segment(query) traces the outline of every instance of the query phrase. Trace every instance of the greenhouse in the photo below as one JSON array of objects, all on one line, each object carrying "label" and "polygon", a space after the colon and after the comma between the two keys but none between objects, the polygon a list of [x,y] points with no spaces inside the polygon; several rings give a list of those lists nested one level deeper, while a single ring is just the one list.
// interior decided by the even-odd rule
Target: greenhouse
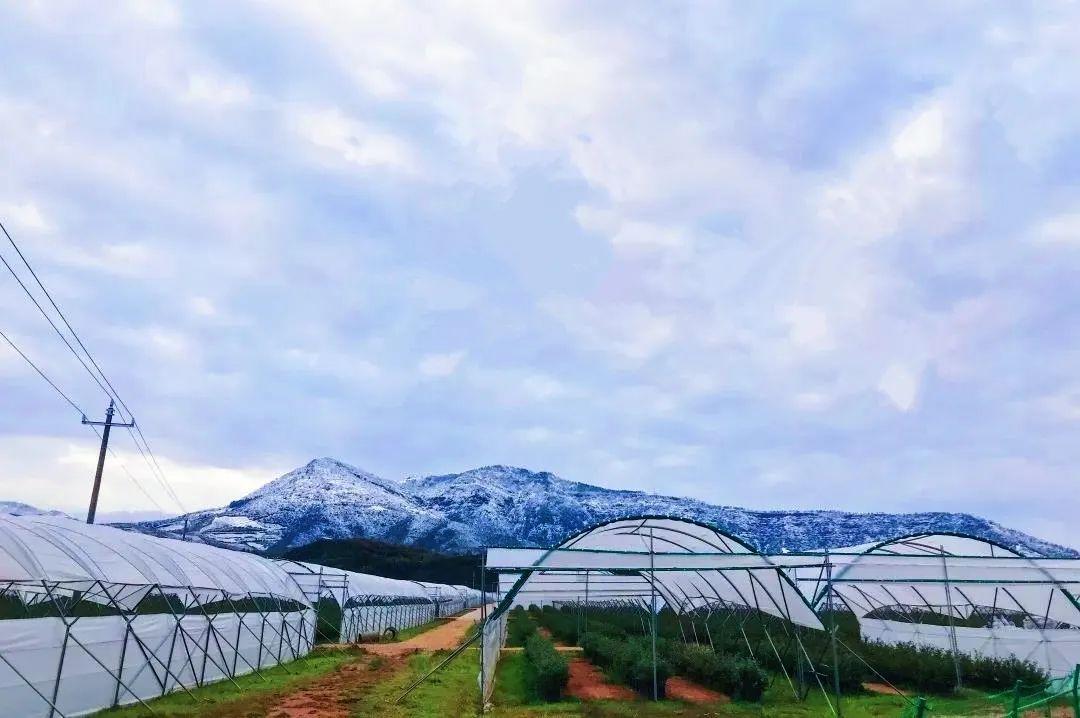
[{"label": "greenhouse", "polygon": [[1043,667],[1052,675],[1068,675],[1080,661],[1080,606],[1074,596],[1080,585],[1080,566],[1076,560],[1029,557],[986,539],[952,534],[922,534],[838,550],[830,555],[833,570],[831,594],[827,589],[823,569],[791,571],[815,606],[825,606],[831,600],[855,614],[864,637],[890,644],[911,643],[969,654],[1021,657]]},{"label": "greenhouse", "polygon": [[304,656],[312,647],[314,622],[311,604],[295,581],[271,562],[252,555],[199,544],[160,539],[57,517],[0,515],[0,606],[0,685],[8,714],[23,716],[67,716],[84,714],[108,706],[136,702],[247,673]]},{"label": "greenhouse", "polygon": [[[659,615],[669,615],[669,627],[684,644],[725,646],[779,672],[797,695],[805,695],[806,686],[816,683],[837,714],[843,686],[859,688],[864,673],[891,686],[872,661],[894,662],[899,653],[914,651],[917,661],[949,662],[949,688],[963,685],[963,665],[978,665],[981,680],[991,684],[1007,672],[1076,679],[1080,655],[1080,606],[1074,596],[1080,587],[1080,559],[1023,556],[1006,547],[973,537],[945,534],[923,534],[839,550],[765,555],[723,531],[682,518],[645,516],[620,519],[597,525],[550,549],[490,548],[486,568],[498,572],[502,601],[484,622],[480,681],[485,702],[490,697],[501,646],[506,641],[508,612],[515,607],[553,607],[576,615],[578,637],[590,630],[590,615],[600,609],[602,619],[638,613],[644,635],[652,631],[654,674]],[[856,647],[838,639],[838,622],[846,615],[857,623]],[[717,620],[738,630],[722,638],[716,635]],[[1001,673],[990,678],[981,661],[1005,661],[988,665]],[[753,626],[755,642],[747,636]]]},{"label": "greenhouse", "polygon": [[616,603],[641,606],[652,617],[665,605],[678,614],[702,612],[721,607],[751,608],[798,626],[821,630],[822,623],[785,568],[776,565],[742,541],[709,526],[687,520],[662,517],[643,517],[614,520],[587,530],[549,550],[489,548],[486,567],[509,576],[502,601],[484,624],[481,661],[481,684],[485,702],[491,695],[499,649],[505,640],[507,611],[516,606],[583,603],[587,605]]},{"label": "greenhouse", "polygon": [[480,603],[480,592],[465,587],[397,580],[299,562],[270,560],[256,555],[78,522],[64,517],[0,515],[0,681],[5,715],[62,717],[87,714],[111,706],[142,702],[167,694],[252,673],[308,655],[316,641],[330,637],[324,608],[337,607],[331,640],[348,642],[412,627]]},{"label": "greenhouse", "polygon": [[466,587],[388,578],[291,560],[278,560],[277,564],[297,582],[312,605],[316,605],[320,633],[343,643],[351,643],[366,637],[378,636],[389,630],[398,631],[421,625],[441,616],[451,615],[480,604],[480,592]]}]

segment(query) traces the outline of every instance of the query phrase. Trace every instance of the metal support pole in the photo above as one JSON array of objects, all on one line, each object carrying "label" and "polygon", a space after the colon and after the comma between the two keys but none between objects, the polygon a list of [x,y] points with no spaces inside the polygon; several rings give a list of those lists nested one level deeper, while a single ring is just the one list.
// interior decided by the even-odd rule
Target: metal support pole
[{"label": "metal support pole", "polygon": [[829,630],[833,668],[833,679],[836,704],[835,709],[837,718],[842,718],[841,698],[837,642],[837,628],[835,606],[833,602],[832,564],[827,550],[826,552],[826,564],[828,599],[827,605],[829,610],[830,622]]},{"label": "metal support pole", "polygon": [[[486,676],[485,634],[488,622],[487,605],[486,600],[481,599],[481,623],[478,631],[479,641],[480,677],[479,713],[483,713],[485,708]],[[482,597],[486,597],[486,553],[481,560],[481,574],[480,578],[481,592]]]},{"label": "metal support pole", "polygon": [[962,680],[955,626],[953,612],[953,608],[946,555],[943,546],[939,546],[939,550],[942,558],[943,571],[948,614],[948,623],[950,634],[950,645],[954,666],[956,681],[956,690],[962,689]]},{"label": "metal support pole", "polygon": [[651,598],[651,640],[653,679],[653,701],[658,700],[657,649],[657,622],[656,599],[655,572],[654,531],[650,526],[650,576]]},{"label": "metal support pole", "polygon": [[584,627],[584,635],[588,635],[588,619],[589,597],[589,571],[586,569],[585,576],[585,604]]}]

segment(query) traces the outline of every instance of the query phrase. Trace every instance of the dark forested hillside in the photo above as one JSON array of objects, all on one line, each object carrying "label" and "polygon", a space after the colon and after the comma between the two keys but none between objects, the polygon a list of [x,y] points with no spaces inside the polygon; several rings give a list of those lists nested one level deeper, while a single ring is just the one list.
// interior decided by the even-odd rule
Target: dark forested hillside
[{"label": "dark forested hillside", "polygon": [[[325,539],[287,550],[281,558],[315,563],[347,570],[393,578],[479,587],[481,559],[480,555],[450,555],[424,549],[365,539]],[[494,580],[495,575],[489,571],[489,581]]]}]

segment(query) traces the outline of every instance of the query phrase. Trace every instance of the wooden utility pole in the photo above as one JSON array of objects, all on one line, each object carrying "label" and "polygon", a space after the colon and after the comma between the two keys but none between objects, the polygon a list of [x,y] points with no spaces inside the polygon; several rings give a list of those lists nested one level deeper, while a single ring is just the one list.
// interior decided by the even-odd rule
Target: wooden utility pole
[{"label": "wooden utility pole", "polygon": [[135,426],[134,421],[127,423],[113,423],[114,404],[111,399],[105,414],[105,422],[97,422],[89,421],[85,415],[82,418],[82,424],[93,426],[102,426],[103,430],[101,438],[101,443],[86,522],[90,525],[94,523],[99,495],[105,460],[111,430],[113,426],[128,428]]}]

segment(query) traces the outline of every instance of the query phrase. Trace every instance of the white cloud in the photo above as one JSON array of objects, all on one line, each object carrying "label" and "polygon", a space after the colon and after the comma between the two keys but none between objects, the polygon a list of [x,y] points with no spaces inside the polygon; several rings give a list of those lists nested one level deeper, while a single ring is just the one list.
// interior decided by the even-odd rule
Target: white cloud
[{"label": "white cloud", "polygon": [[920,375],[907,366],[900,363],[893,363],[888,366],[882,374],[877,388],[899,411],[906,412],[914,408],[918,395],[920,384]]},{"label": "white cloud", "polygon": [[424,356],[417,365],[418,370],[423,376],[431,378],[444,378],[455,374],[466,355],[465,350],[455,352],[431,354]]},{"label": "white cloud", "polygon": [[419,170],[418,161],[411,147],[402,139],[387,131],[377,129],[358,119],[346,116],[339,108],[309,108],[297,108],[291,119],[291,126],[298,136],[312,145],[347,163],[366,168],[383,169],[406,175],[413,175]]},{"label": "white cloud", "polygon": [[1053,216],[1041,221],[1034,230],[1031,239],[1037,244],[1064,247],[1080,247],[1080,213],[1067,213]]},{"label": "white cloud", "polygon": [[1046,396],[1040,397],[1034,401],[1034,406],[1039,413],[1054,420],[1069,423],[1075,423],[1080,422],[1080,386],[1075,386]]},{"label": "white cloud", "polygon": [[[38,507],[59,509],[77,517],[85,515],[100,442],[91,432],[70,438],[43,436],[0,436],[0,476],[7,477],[1,485],[4,499],[22,501]],[[288,463],[241,466],[225,466],[177,460],[155,441],[155,455],[165,475],[188,509],[221,506],[249,492],[292,467]],[[98,510],[104,513],[143,510],[151,505],[142,491],[149,493],[166,512],[179,512],[179,508],[156,481],[147,464],[122,433],[114,433],[111,443],[114,452],[107,457]]]},{"label": "white cloud", "polygon": [[941,103],[935,103],[920,112],[893,137],[891,144],[892,153],[899,160],[905,162],[932,161],[939,157],[945,146],[945,111]]},{"label": "white cloud", "polygon": [[419,269],[409,269],[396,273],[391,279],[391,290],[396,291],[404,291],[417,307],[429,311],[461,311],[473,307],[483,299],[484,293],[483,289],[473,284],[429,270]]},{"label": "white cloud", "polygon": [[650,223],[637,221],[624,221],[611,238],[611,244],[616,250],[628,253],[647,253],[660,252],[665,253],[686,248],[689,240],[685,232],[676,228],[665,227]]},{"label": "white cloud", "polygon": [[656,313],[648,305],[638,302],[613,304],[601,306],[590,302],[561,299],[546,302],[545,308],[561,321],[566,328],[587,346],[613,354],[623,359],[635,362],[648,360],[672,343],[676,337],[676,323],[673,318]]},{"label": "white cloud", "polygon": [[877,147],[856,158],[847,174],[826,186],[820,196],[818,215],[826,231],[860,242],[876,242],[903,231],[916,231],[938,236],[954,229],[971,216],[975,203],[968,179],[967,142],[971,141],[963,107],[958,100],[942,96],[928,100],[909,114],[887,140],[885,147]]},{"label": "white cloud", "polygon": [[17,234],[22,232],[43,233],[52,231],[53,225],[43,214],[38,206],[31,202],[20,202],[0,204],[0,219],[10,231]]},{"label": "white cloud", "polygon": [[197,296],[191,298],[188,303],[191,312],[197,316],[206,318],[215,317],[218,313],[217,308],[212,300],[203,296]]},{"label": "white cloud", "polygon": [[[768,15],[711,5],[662,9],[644,4],[611,12],[558,3],[434,5],[341,2],[259,4],[243,16],[163,3],[131,11],[23,4],[9,12],[26,63],[0,94],[0,134],[11,148],[0,194],[24,219],[14,225],[96,351],[170,440],[211,464],[245,464],[287,443],[299,454],[334,454],[377,470],[515,459],[564,469],[571,477],[776,506],[776,497],[737,477],[772,477],[785,483],[785,505],[819,502],[821,493],[799,491],[831,476],[829,495],[848,506],[888,510],[914,500],[895,489],[947,468],[956,484],[935,508],[998,510],[1002,519],[1023,514],[1007,503],[982,503],[977,455],[1010,452],[1021,459],[998,472],[1039,476],[1046,486],[1079,460],[1071,430],[1077,327],[1067,311],[1076,256],[1032,249],[1077,243],[1071,180],[1078,123],[1077,83],[1059,68],[1076,65],[1075,8],[862,9]],[[8,433],[53,420],[37,389],[4,378]],[[56,360],[29,315],[0,291],[0,313],[37,357]],[[895,444],[867,440],[866,430],[903,434],[916,407],[936,438],[916,433]],[[57,374],[82,398],[94,388],[57,361]],[[303,426],[279,417],[281,406],[316,406]],[[1035,437],[1015,428],[1033,412],[1048,418]],[[220,38],[244,32],[244,53],[225,50]],[[881,39],[871,52],[850,40],[854,33]],[[925,372],[942,398],[923,402]],[[963,460],[932,452],[946,438]],[[53,53],[57,37],[75,37],[69,52]],[[426,437],[410,446],[384,440],[391,435]],[[702,446],[689,473],[683,446]],[[623,442],[627,436],[663,436],[652,444]],[[436,390],[424,377],[452,376]]]},{"label": "white cloud", "polygon": [[797,350],[815,353],[824,352],[833,348],[834,342],[828,316],[821,308],[817,307],[801,305],[792,305],[782,310],[781,317],[788,326],[789,340]]},{"label": "white cloud", "polygon": [[184,101],[213,108],[227,107],[247,104],[251,99],[251,91],[247,84],[240,79],[223,77],[207,73],[191,73],[187,79],[187,86],[183,95]]}]

